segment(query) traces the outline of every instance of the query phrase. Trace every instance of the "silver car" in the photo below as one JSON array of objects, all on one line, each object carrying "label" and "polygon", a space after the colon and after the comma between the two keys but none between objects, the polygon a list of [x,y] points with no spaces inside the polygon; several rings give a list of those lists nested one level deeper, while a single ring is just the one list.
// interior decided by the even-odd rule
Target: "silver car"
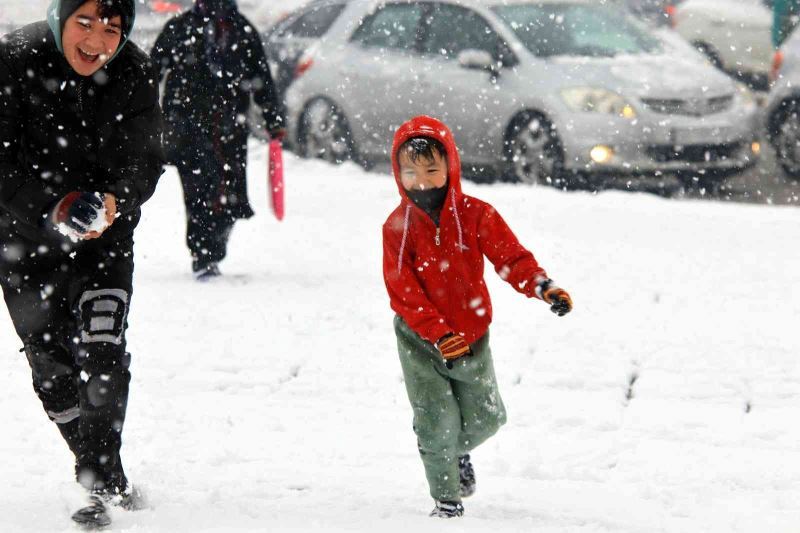
[{"label": "silver car", "polygon": [[276,85],[280,99],[282,99],[286,89],[293,79],[296,66],[298,61],[309,47],[322,38],[344,9],[346,5],[346,0],[314,0],[292,12],[267,30],[262,36],[273,79]]},{"label": "silver car", "polygon": [[771,76],[773,83],[768,96],[765,115],[768,135],[775,149],[778,161],[788,176],[796,180],[800,180],[800,31],[794,31],[775,54]]},{"label": "silver car", "polygon": [[413,115],[428,114],[443,120],[454,131],[466,172],[486,176],[506,176],[522,182],[567,184],[577,179],[597,182],[610,175],[657,175],[671,172],[685,177],[688,184],[707,184],[755,163],[760,146],[755,138],[757,111],[750,94],[713,68],[697,54],[664,41],[620,9],[589,0],[550,0],[525,2],[462,0],[353,0],[325,37],[299,61],[297,78],[287,92],[288,119],[293,141],[301,154],[337,161],[352,158],[366,163],[387,158],[395,128]]}]

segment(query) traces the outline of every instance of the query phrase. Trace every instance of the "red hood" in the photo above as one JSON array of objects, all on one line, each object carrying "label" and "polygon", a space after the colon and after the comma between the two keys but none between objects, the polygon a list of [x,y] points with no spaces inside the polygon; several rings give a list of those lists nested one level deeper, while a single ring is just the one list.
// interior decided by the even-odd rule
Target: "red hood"
[{"label": "red hood", "polygon": [[[438,120],[428,116],[422,115],[413,118],[400,126],[395,135],[392,148],[392,167],[397,186],[403,201],[411,203],[401,182],[398,156],[398,152],[401,145],[408,140],[415,137],[426,137],[436,139],[444,145],[447,154],[448,176],[448,184],[450,191],[455,191],[457,196],[461,197],[461,166],[459,154],[451,131],[445,124]],[[447,198],[453,197],[451,192]]]}]

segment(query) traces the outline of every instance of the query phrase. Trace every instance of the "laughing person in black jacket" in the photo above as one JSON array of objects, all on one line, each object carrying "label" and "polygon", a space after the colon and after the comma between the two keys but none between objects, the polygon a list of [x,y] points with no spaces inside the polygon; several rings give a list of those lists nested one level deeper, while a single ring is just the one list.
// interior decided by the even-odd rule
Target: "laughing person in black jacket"
[{"label": "laughing person in black jacket", "polygon": [[90,492],[90,505],[74,514],[75,522],[105,526],[110,520],[105,506],[110,502],[129,507],[137,505],[137,494],[128,483],[120,458],[121,434],[125,417],[130,376],[125,334],[132,290],[133,256],[133,233],[140,216],[140,206],[149,199],[162,172],[161,123],[156,75],[147,55],[128,40],[135,18],[134,0],[52,0],[47,20],[24,27],[0,39],[0,282],[8,310],[32,370],[33,386],[49,418],[55,423],[76,458],[76,477]]}]

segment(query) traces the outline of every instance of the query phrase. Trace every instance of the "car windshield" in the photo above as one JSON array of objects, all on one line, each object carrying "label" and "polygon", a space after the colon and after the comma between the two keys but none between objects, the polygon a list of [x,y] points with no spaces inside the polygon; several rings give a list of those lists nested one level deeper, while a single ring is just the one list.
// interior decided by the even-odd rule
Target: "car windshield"
[{"label": "car windshield", "polygon": [[646,30],[630,20],[624,11],[606,6],[581,3],[548,3],[541,3],[497,5],[491,9],[509,26],[526,48],[536,55],[541,57],[562,56],[612,57],[621,54],[654,53],[660,51],[661,44],[658,39],[648,34]]}]

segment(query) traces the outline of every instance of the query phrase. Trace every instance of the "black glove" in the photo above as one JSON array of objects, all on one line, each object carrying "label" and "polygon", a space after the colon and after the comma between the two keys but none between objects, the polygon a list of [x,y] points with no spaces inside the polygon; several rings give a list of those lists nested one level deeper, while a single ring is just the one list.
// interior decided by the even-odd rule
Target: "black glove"
[{"label": "black glove", "polygon": [[98,193],[79,192],[75,191],[66,195],[54,208],[52,218],[55,224],[63,223],[71,229],[81,234],[87,233],[91,225],[100,215],[104,205],[102,196]]},{"label": "black glove", "polygon": [[544,279],[537,284],[536,293],[542,300],[551,305],[550,310],[554,313],[561,317],[565,315],[571,311],[573,306],[571,298],[565,290],[557,286],[549,279]]}]

